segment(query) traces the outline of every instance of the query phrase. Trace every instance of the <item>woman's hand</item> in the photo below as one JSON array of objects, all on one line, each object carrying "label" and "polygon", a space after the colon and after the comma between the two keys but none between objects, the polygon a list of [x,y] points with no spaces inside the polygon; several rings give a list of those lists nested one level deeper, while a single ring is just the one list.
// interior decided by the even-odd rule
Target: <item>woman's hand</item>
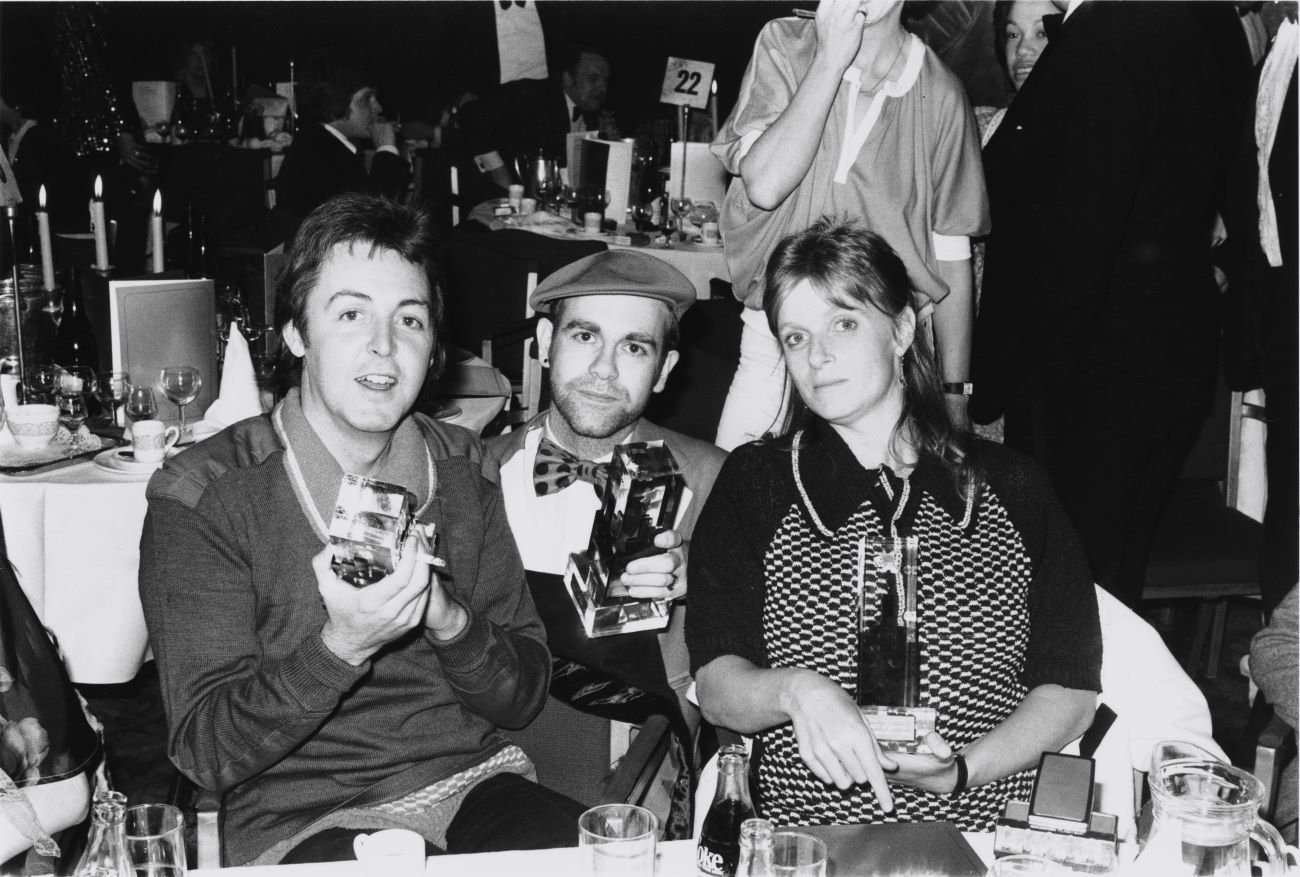
[{"label": "woman's hand", "polygon": [[926,742],[931,750],[931,754],[891,753],[892,760],[898,764],[898,771],[888,775],[889,781],[938,794],[950,794],[954,789],[957,779],[955,754],[949,744],[936,732],[929,732],[926,736]]},{"label": "woman's hand", "polygon": [[853,61],[859,50],[862,38],[862,20],[861,0],[821,0],[816,13],[815,28],[817,39],[816,60],[821,60],[839,74],[843,73]]},{"label": "woman's hand", "polygon": [[900,769],[895,759],[883,753],[856,706],[843,688],[815,671],[803,670],[791,675],[783,693],[781,706],[791,719],[802,760],[819,779],[843,789],[862,783],[870,783],[883,810],[892,813],[893,807],[886,774],[895,775]]}]

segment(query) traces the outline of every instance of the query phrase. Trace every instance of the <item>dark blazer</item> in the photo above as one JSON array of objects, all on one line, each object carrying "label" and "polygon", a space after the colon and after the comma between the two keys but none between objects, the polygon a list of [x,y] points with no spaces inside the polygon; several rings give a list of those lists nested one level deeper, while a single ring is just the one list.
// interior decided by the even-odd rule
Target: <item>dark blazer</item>
[{"label": "dark blazer", "polygon": [[566,138],[571,126],[571,119],[559,80],[554,76],[548,80],[518,80],[505,84],[462,106],[460,110],[460,122],[465,138],[466,151],[471,157],[496,150],[510,167],[515,156],[535,153],[539,148],[562,165],[566,163]]},{"label": "dark blazer", "polygon": [[995,419],[1027,374],[1033,374],[1044,392],[1053,396],[1102,387],[1135,394],[1153,391],[1149,404],[1184,409],[1207,399],[1212,385],[1218,297],[1209,257],[1216,180],[1222,167],[1226,99],[1222,55],[1206,32],[1205,19],[1183,2],[1100,2],[1089,0],[1066,21],[1014,101],[984,154],[993,230],[987,245],[983,291],[974,344],[972,417],[979,423]]},{"label": "dark blazer", "polygon": [[277,181],[278,204],[286,208],[300,220],[325,201],[337,195],[350,192],[365,192],[396,199],[404,194],[410,178],[410,172],[402,158],[389,152],[375,152],[370,172],[366,171],[363,157],[348,150],[334,135],[318,124],[301,131],[287,153]]}]

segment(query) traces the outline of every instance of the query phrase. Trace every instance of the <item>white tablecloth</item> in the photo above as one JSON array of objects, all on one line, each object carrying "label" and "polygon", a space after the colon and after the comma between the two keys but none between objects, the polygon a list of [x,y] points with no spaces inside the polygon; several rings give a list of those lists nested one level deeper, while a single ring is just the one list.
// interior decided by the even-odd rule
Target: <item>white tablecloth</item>
[{"label": "white tablecloth", "polygon": [[[519,877],[523,875],[564,875],[570,877],[578,873],[578,856],[576,848],[554,850],[514,851],[469,855],[452,855],[431,857],[427,860],[425,874],[434,877]],[[363,877],[362,868],[357,861],[322,864],[246,867],[189,871],[190,875],[241,877],[289,877],[315,875],[322,877]],[[659,843],[656,877],[693,877],[696,873],[696,840],[683,840]],[[992,861],[992,833],[965,833],[964,835],[975,851],[986,863]]]},{"label": "white tablecloth", "polygon": [[[73,682],[108,685],[132,680],[148,656],[148,638],[137,589],[140,537],[146,509],[145,491],[149,474],[122,474],[106,471],[89,460],[62,468],[33,474],[0,476],[0,516],[8,553],[22,587],[38,616],[57,638]],[[505,399],[496,395],[455,398],[460,413],[443,421],[480,432],[504,407]],[[487,366],[480,358],[469,363]]]}]

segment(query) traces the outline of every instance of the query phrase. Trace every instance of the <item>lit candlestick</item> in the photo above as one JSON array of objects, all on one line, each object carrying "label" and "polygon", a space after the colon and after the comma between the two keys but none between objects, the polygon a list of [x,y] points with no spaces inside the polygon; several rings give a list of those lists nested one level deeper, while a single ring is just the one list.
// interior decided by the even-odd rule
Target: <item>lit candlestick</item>
[{"label": "lit candlestick", "polygon": [[152,265],[152,270],[155,274],[164,272],[164,233],[161,191],[156,190],[153,206],[153,212],[150,229],[151,233]]},{"label": "lit candlestick", "polygon": [[711,93],[709,101],[709,110],[712,129],[712,135],[716,138],[719,130],[716,95],[717,91],[717,84],[716,79],[711,82]]},{"label": "lit candlestick", "polygon": [[103,198],[103,188],[102,177],[97,175],[94,186],[94,196],[90,204],[91,222],[94,239],[96,258],[95,268],[106,271],[109,267],[108,244],[108,229]]},{"label": "lit candlestick", "polygon": [[46,190],[44,184],[39,189],[38,200],[39,206],[36,215],[37,220],[44,289],[51,290],[55,288],[51,235],[49,217],[46,208]]}]

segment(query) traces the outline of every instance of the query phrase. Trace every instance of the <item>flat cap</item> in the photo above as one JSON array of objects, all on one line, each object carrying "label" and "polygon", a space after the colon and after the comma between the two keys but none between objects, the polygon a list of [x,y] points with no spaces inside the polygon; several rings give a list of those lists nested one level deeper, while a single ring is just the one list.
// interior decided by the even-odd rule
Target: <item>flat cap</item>
[{"label": "flat cap", "polygon": [[560,268],[538,285],[530,297],[529,304],[537,313],[550,314],[553,310],[553,302],[564,298],[594,295],[627,295],[653,298],[667,303],[680,316],[696,299],[695,287],[679,270],[655,256],[630,250],[614,249],[588,256]]}]

